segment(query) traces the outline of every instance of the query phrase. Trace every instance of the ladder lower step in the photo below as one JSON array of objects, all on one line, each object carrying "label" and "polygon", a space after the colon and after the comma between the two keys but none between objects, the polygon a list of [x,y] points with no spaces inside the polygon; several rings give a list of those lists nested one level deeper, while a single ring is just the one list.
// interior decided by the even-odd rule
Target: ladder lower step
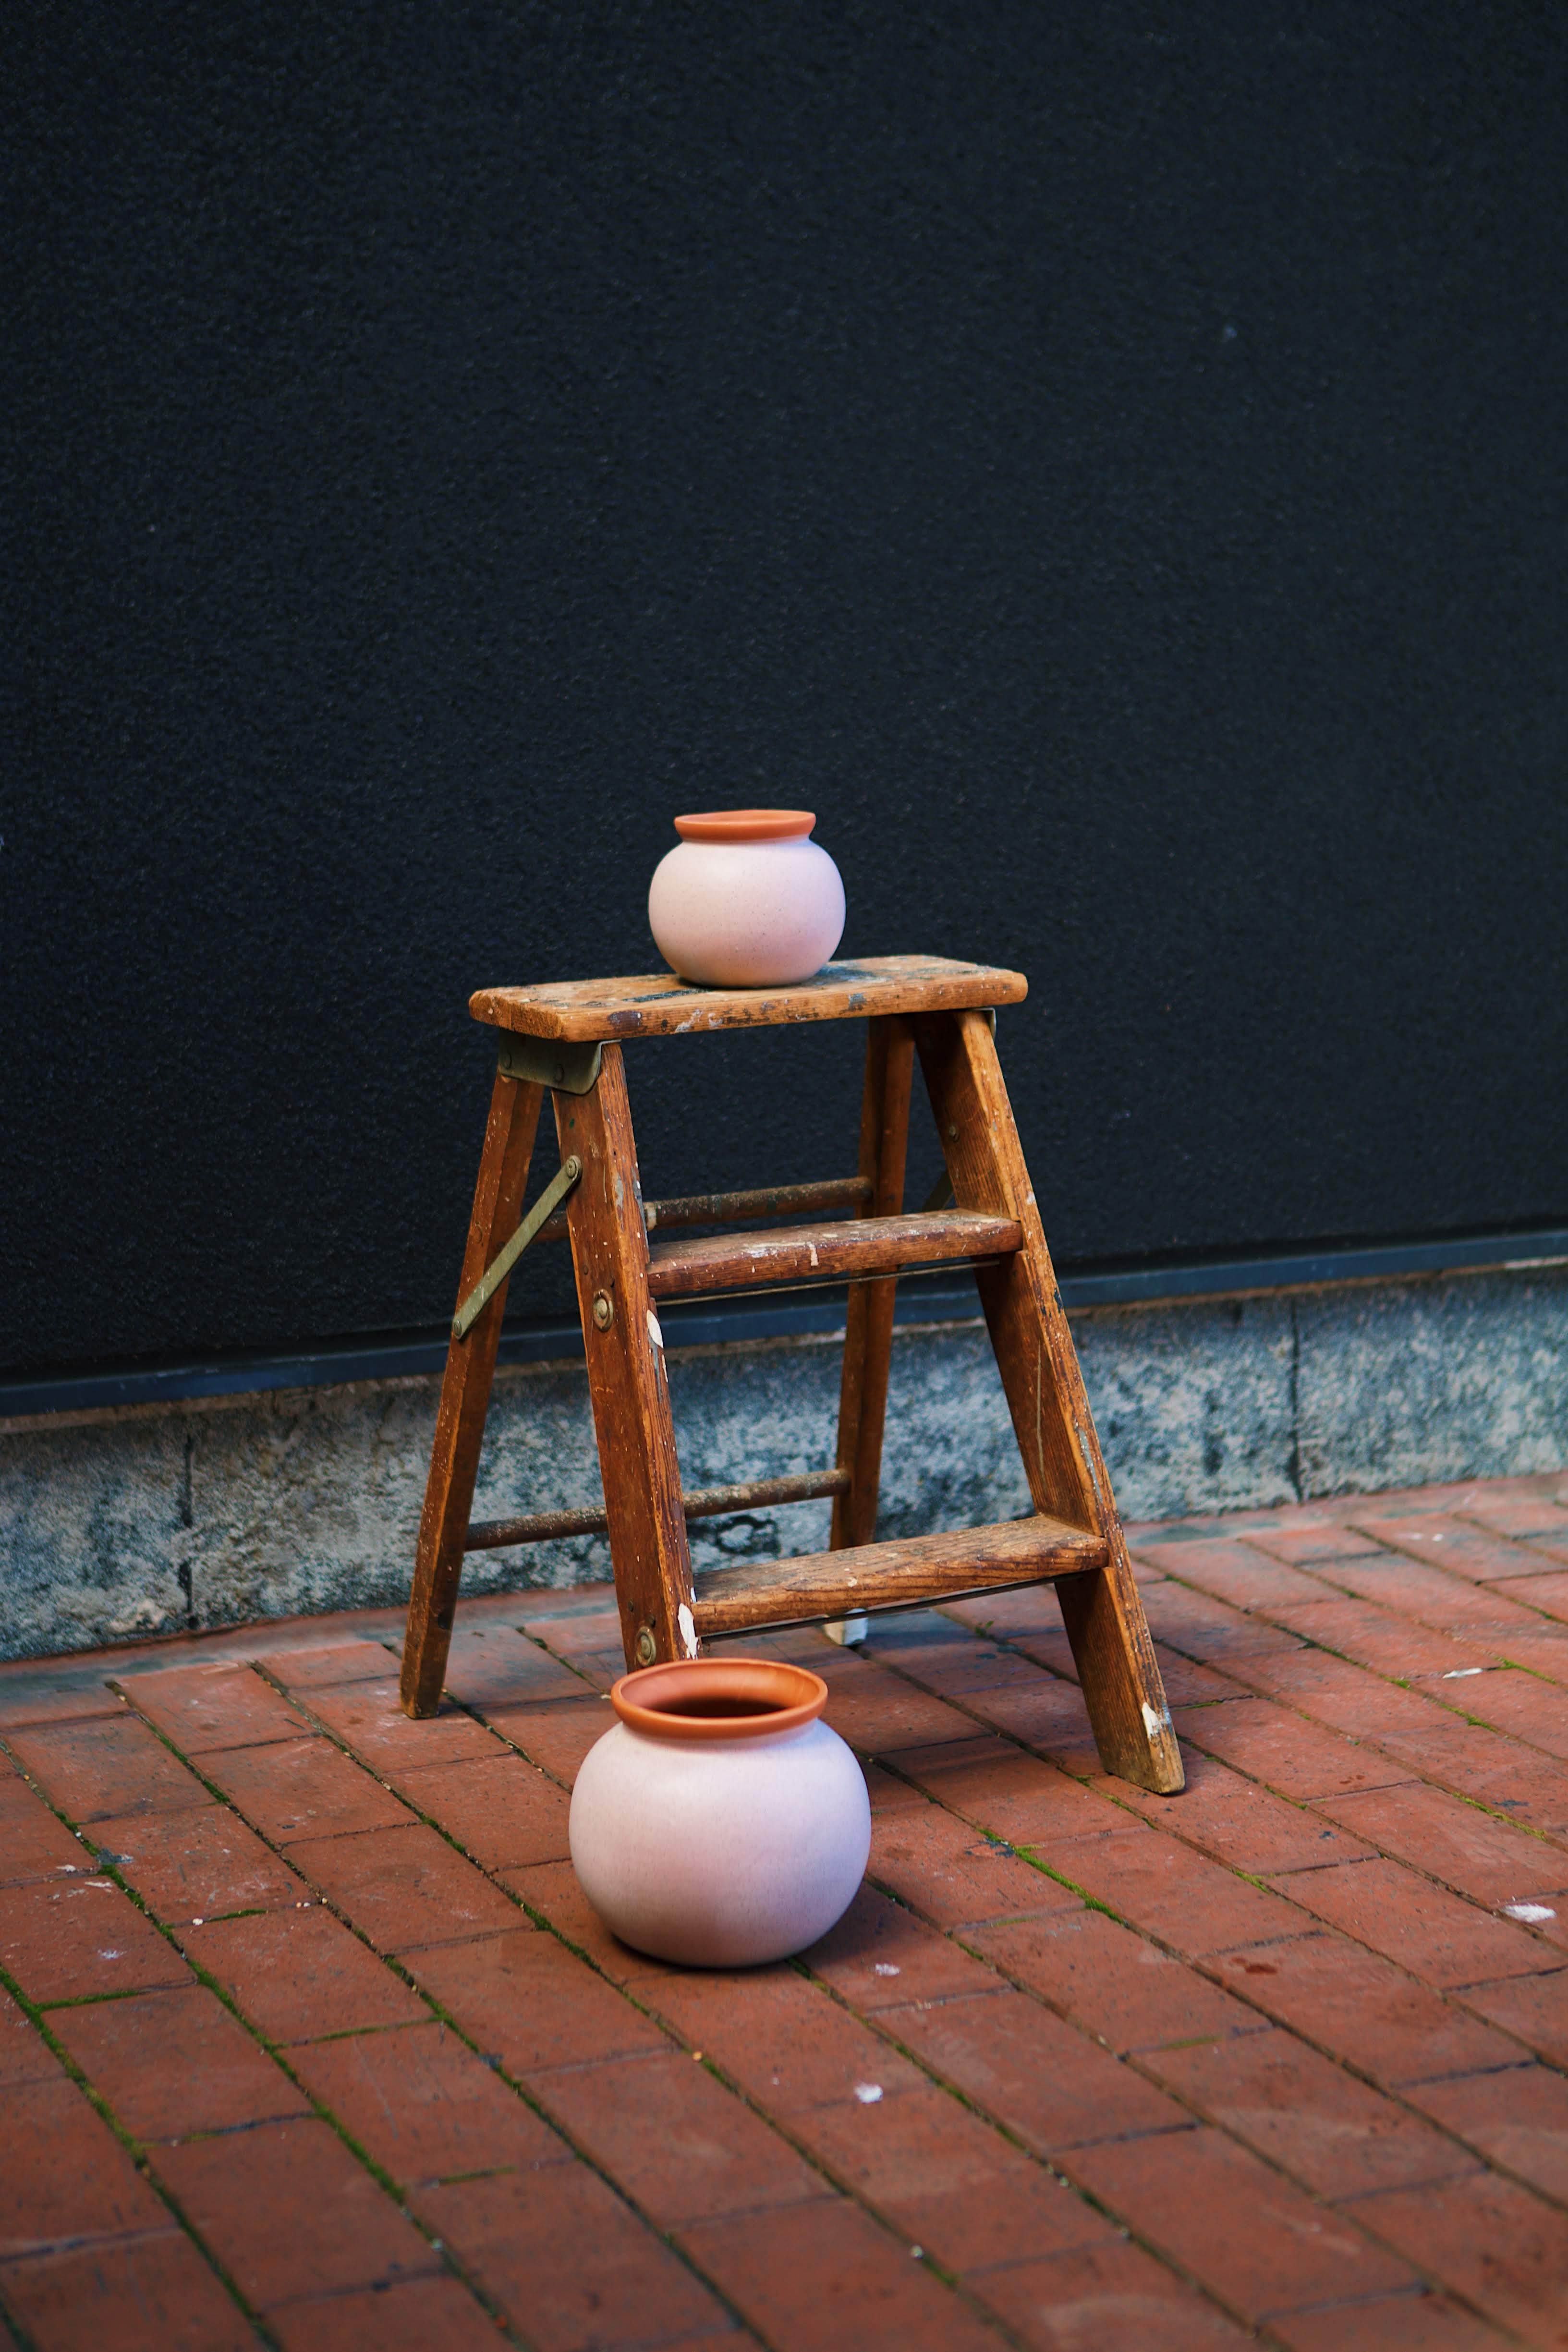
[{"label": "ladder lower step", "polygon": [[652,1244],[648,1290],[658,1297],[803,1280],[834,1280],[894,1274],[909,1265],[1014,1254],[1023,1246],[1021,1226],[1012,1218],[976,1212],[948,1210],[880,1218],[871,1217]]},{"label": "ladder lower step", "polygon": [[1041,1515],[1015,1522],[841,1549],[721,1570],[700,1579],[695,1596],[696,1628],[703,1638],[771,1626],[835,1618],[853,1611],[918,1605],[964,1592],[1077,1573],[1106,1566],[1109,1555],[1104,1538]]}]

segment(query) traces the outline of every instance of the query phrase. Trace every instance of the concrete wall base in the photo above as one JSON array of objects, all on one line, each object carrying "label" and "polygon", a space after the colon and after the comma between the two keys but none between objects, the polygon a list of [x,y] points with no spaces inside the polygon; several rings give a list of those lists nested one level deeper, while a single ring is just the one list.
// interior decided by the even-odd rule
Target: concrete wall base
[{"label": "concrete wall base", "polygon": [[[1073,1316],[1092,1408],[1124,1518],[1154,1518],[1439,1481],[1552,1471],[1567,1464],[1568,1268],[1316,1288]],[[405,1597],[438,1390],[434,1379],[407,1379],[0,1422],[0,1656],[40,1654],[279,1615],[401,1602]],[[1003,1518],[1026,1510],[1027,1497],[984,1328],[979,1321],[901,1327],[895,1338],[880,1532],[910,1533]],[[840,1353],[830,1337],[671,1350],[669,1374],[688,1486],[817,1468],[833,1460]],[[597,1502],[600,1478],[581,1362],[524,1366],[498,1374],[476,1511],[484,1517]],[[693,1526],[693,1560],[702,1569],[826,1545],[828,1506],[805,1505]],[[568,1584],[609,1575],[607,1546],[595,1537],[471,1558],[465,1586],[474,1592]]]}]

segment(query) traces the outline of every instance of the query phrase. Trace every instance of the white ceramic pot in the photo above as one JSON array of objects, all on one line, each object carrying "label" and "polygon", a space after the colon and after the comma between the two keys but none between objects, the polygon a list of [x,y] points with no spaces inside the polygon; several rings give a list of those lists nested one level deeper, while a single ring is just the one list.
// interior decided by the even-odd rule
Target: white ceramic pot
[{"label": "white ceramic pot", "polygon": [[596,1913],[621,1940],[651,1956],[698,1967],[741,1967],[773,1961],[807,1948],[839,1919],[860,1885],[869,1851],[870,1816],[865,1780],[852,1751],[819,1718],[828,1693],[822,1679],[801,1667],[768,1660],[718,1657],[654,1665],[622,1677],[610,1694],[619,1719],[595,1745],[578,1773],[569,1813],[570,1849],[579,1880]]},{"label": "white ceramic pot", "polygon": [[842,882],[832,857],[809,837],[816,815],[805,811],[737,810],[676,817],[681,842],[660,861],[650,885],[647,915],[656,943],[674,971],[688,981],[711,985],[746,987],[797,983],[813,976],[833,954],[843,934],[846,910]]}]

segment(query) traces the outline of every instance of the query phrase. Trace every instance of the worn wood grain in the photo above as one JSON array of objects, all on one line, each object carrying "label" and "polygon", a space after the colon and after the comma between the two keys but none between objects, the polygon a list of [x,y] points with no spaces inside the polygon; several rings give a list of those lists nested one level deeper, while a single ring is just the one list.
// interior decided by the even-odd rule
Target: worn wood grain
[{"label": "worn wood grain", "polygon": [[[849,1475],[848,1488],[835,1500],[830,1544],[834,1549],[870,1543],[875,1536],[896,1292],[896,1276],[859,1283],[851,1290],[847,1305],[837,1436],[837,1463]],[[867,1065],[863,1092],[858,1171],[870,1190],[861,1220],[887,1220],[902,1214],[914,1041],[907,1021],[897,1014],[871,1019],[868,1025]]]},{"label": "worn wood grain", "polygon": [[1021,1002],[1028,991],[1024,975],[997,968],[942,958],[899,956],[828,963],[810,981],[784,988],[731,989],[691,987],[670,973],[479,990],[469,1001],[469,1011],[478,1021],[544,1038],[580,1041],[624,1039],[975,1005],[993,1006]]},{"label": "worn wood grain", "polygon": [[991,1587],[1092,1573],[1107,1558],[1106,1541],[1095,1531],[1073,1528],[1046,1515],[999,1525],[876,1543],[720,1570],[704,1576],[698,1588],[695,1617],[703,1639],[760,1627],[836,1618],[853,1611],[916,1605]]},{"label": "worn wood grain", "polygon": [[657,1660],[694,1654],[691,1571],[662,1339],[649,1299],[647,1241],[642,1214],[636,1150],[620,1048],[607,1044],[598,1083],[587,1095],[554,1094],[555,1116],[563,1157],[576,1152],[584,1169],[567,1211],[625,1652],[628,1665],[653,1662],[638,1655],[638,1636],[650,1631]]},{"label": "worn wood grain", "polygon": [[[401,1675],[401,1702],[410,1717],[430,1717],[439,1705],[455,1612],[474,1486],[509,1285],[501,1284],[465,1339],[449,1340],[416,1551]],[[495,1078],[458,1295],[460,1303],[519,1223],[543,1089],[498,1073]]]},{"label": "worn wood grain", "polygon": [[1102,1533],[1109,1548],[1106,1568],[1061,1589],[1063,1613],[1101,1759],[1107,1770],[1156,1792],[1172,1793],[1185,1785],[1178,1747],[1056,1280],[989,1024],[980,1013],[919,1016],[912,1024],[956,1200],[961,1207],[1018,1219],[1025,1242],[1018,1253],[976,1269],[976,1279],[1036,1508]]},{"label": "worn wood grain", "polygon": [[901,1267],[941,1263],[1017,1250],[1023,1235],[1016,1221],[1007,1217],[948,1211],[843,1221],[653,1244],[648,1282],[655,1297],[668,1297],[794,1281],[842,1280],[892,1274]]}]

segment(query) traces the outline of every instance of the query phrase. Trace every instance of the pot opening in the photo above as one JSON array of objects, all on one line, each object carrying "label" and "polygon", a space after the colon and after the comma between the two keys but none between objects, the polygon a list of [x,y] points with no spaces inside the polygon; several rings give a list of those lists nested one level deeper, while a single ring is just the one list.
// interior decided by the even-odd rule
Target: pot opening
[{"label": "pot opening", "polygon": [[736,1696],[716,1696],[710,1697],[698,1697],[658,1706],[656,1712],[683,1718],[709,1719],[765,1717],[788,1711],[783,1703]]},{"label": "pot opening", "polygon": [[819,1716],[827,1700],[827,1687],[821,1678],[798,1665],[770,1660],[721,1656],[661,1664],[624,1675],[614,1686],[610,1697],[621,1720],[645,1736],[673,1740],[731,1739],[768,1737],[801,1728]]}]

